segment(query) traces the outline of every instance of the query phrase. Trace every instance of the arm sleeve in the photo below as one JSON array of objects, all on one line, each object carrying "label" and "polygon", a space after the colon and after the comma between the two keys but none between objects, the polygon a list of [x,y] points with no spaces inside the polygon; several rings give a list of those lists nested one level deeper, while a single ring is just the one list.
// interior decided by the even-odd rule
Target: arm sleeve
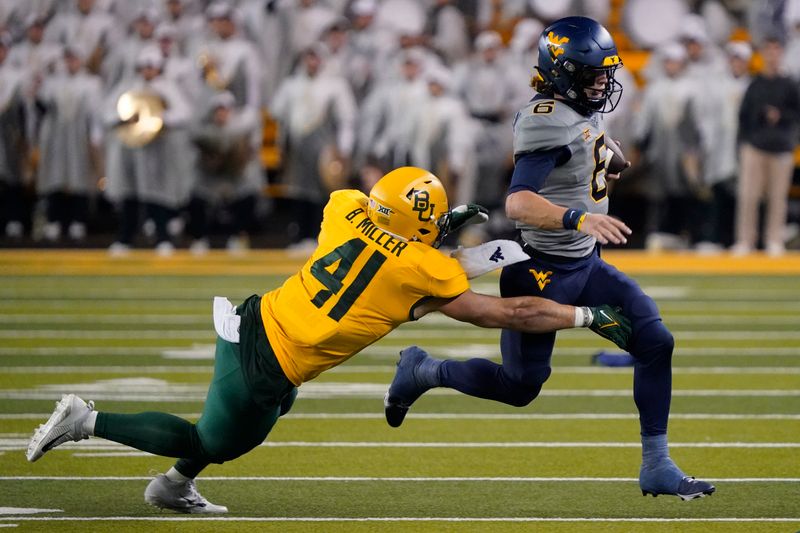
[{"label": "arm sleeve", "polygon": [[567,162],[572,155],[567,145],[557,148],[527,153],[518,155],[508,192],[508,194],[522,190],[529,190],[538,193],[544,184],[547,177],[554,168]]}]

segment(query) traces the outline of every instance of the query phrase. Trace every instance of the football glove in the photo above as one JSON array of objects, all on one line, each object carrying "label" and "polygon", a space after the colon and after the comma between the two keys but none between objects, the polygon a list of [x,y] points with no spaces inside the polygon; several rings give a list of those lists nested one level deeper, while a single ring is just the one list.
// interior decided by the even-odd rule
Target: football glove
[{"label": "football glove", "polygon": [[619,307],[612,307],[607,305],[603,305],[598,307],[592,307],[593,319],[589,327],[595,333],[611,341],[619,347],[627,351],[630,341],[632,333],[632,326],[630,320],[621,314],[622,309]]},{"label": "football glove", "polygon": [[486,222],[489,217],[489,211],[484,207],[477,204],[467,204],[454,207],[450,210],[447,231],[451,233],[471,224],[478,224]]}]

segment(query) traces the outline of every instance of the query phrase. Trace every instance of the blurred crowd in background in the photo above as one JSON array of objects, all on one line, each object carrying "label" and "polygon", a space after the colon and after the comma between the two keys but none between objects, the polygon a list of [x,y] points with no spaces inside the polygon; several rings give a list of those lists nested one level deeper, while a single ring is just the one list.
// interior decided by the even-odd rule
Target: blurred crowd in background
[{"label": "blurred crowd in background", "polygon": [[165,256],[181,245],[200,255],[214,245],[241,251],[259,240],[300,250],[312,249],[329,191],[350,186],[367,191],[386,170],[409,164],[433,170],[446,184],[452,205],[475,201],[494,211],[490,224],[460,238],[472,242],[513,232],[501,209],[513,165],[511,121],[530,97],[539,37],[546,24],[565,15],[588,15],[609,27],[626,67],[617,72],[625,88],[621,105],[606,118],[606,129],[634,163],[612,192],[611,210],[637,230],[638,245],[653,249],[692,248],[709,253],[730,249],[742,256],[762,246],[770,255],[781,255],[795,237],[798,189],[792,187],[800,110],[800,0],[705,1],[648,0],[2,0],[0,10],[0,244],[107,245],[112,253],[123,254],[133,246],[151,246]]}]

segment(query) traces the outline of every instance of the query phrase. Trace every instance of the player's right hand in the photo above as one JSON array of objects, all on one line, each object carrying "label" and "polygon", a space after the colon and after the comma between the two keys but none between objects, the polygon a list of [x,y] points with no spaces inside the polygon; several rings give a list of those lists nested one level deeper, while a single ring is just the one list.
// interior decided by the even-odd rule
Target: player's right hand
[{"label": "player's right hand", "polygon": [[489,211],[484,207],[477,204],[468,204],[464,205],[460,205],[451,209],[449,222],[448,231],[453,232],[465,226],[473,224],[480,224],[486,222],[489,217]]},{"label": "player's right hand", "polygon": [[632,230],[622,221],[607,215],[599,214],[587,214],[580,226],[578,230],[579,231],[594,237],[603,245],[610,243],[617,244],[623,244],[627,243],[627,236],[631,234]]},{"label": "player's right hand", "polygon": [[589,327],[592,331],[605,338],[613,342],[619,347],[625,350],[629,349],[629,345],[632,334],[632,325],[629,319],[622,314],[622,309],[618,307],[613,307],[606,305],[591,308],[593,313],[593,321]]}]

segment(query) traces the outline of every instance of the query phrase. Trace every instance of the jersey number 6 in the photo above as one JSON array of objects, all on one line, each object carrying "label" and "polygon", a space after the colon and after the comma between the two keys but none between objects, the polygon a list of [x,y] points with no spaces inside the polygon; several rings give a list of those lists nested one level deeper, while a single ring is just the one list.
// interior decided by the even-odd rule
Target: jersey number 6
[{"label": "jersey number 6", "polygon": [[[311,301],[317,308],[321,308],[333,294],[338,294],[343,288],[343,281],[352,267],[357,258],[366,248],[367,243],[355,237],[339,246],[313,263],[310,270],[312,275],[327,288],[319,291]],[[386,259],[384,255],[375,250],[350,284],[344,291],[337,302],[328,313],[329,317],[338,322],[348,311],[375,275]],[[338,265],[332,274],[327,268],[338,261]]]},{"label": "jersey number 6", "polygon": [[604,134],[602,134],[596,139],[593,150],[595,165],[592,175],[591,186],[591,196],[595,203],[602,201],[607,195],[607,186],[605,178],[606,165],[605,164],[605,155],[604,150],[606,149],[605,145]]}]

